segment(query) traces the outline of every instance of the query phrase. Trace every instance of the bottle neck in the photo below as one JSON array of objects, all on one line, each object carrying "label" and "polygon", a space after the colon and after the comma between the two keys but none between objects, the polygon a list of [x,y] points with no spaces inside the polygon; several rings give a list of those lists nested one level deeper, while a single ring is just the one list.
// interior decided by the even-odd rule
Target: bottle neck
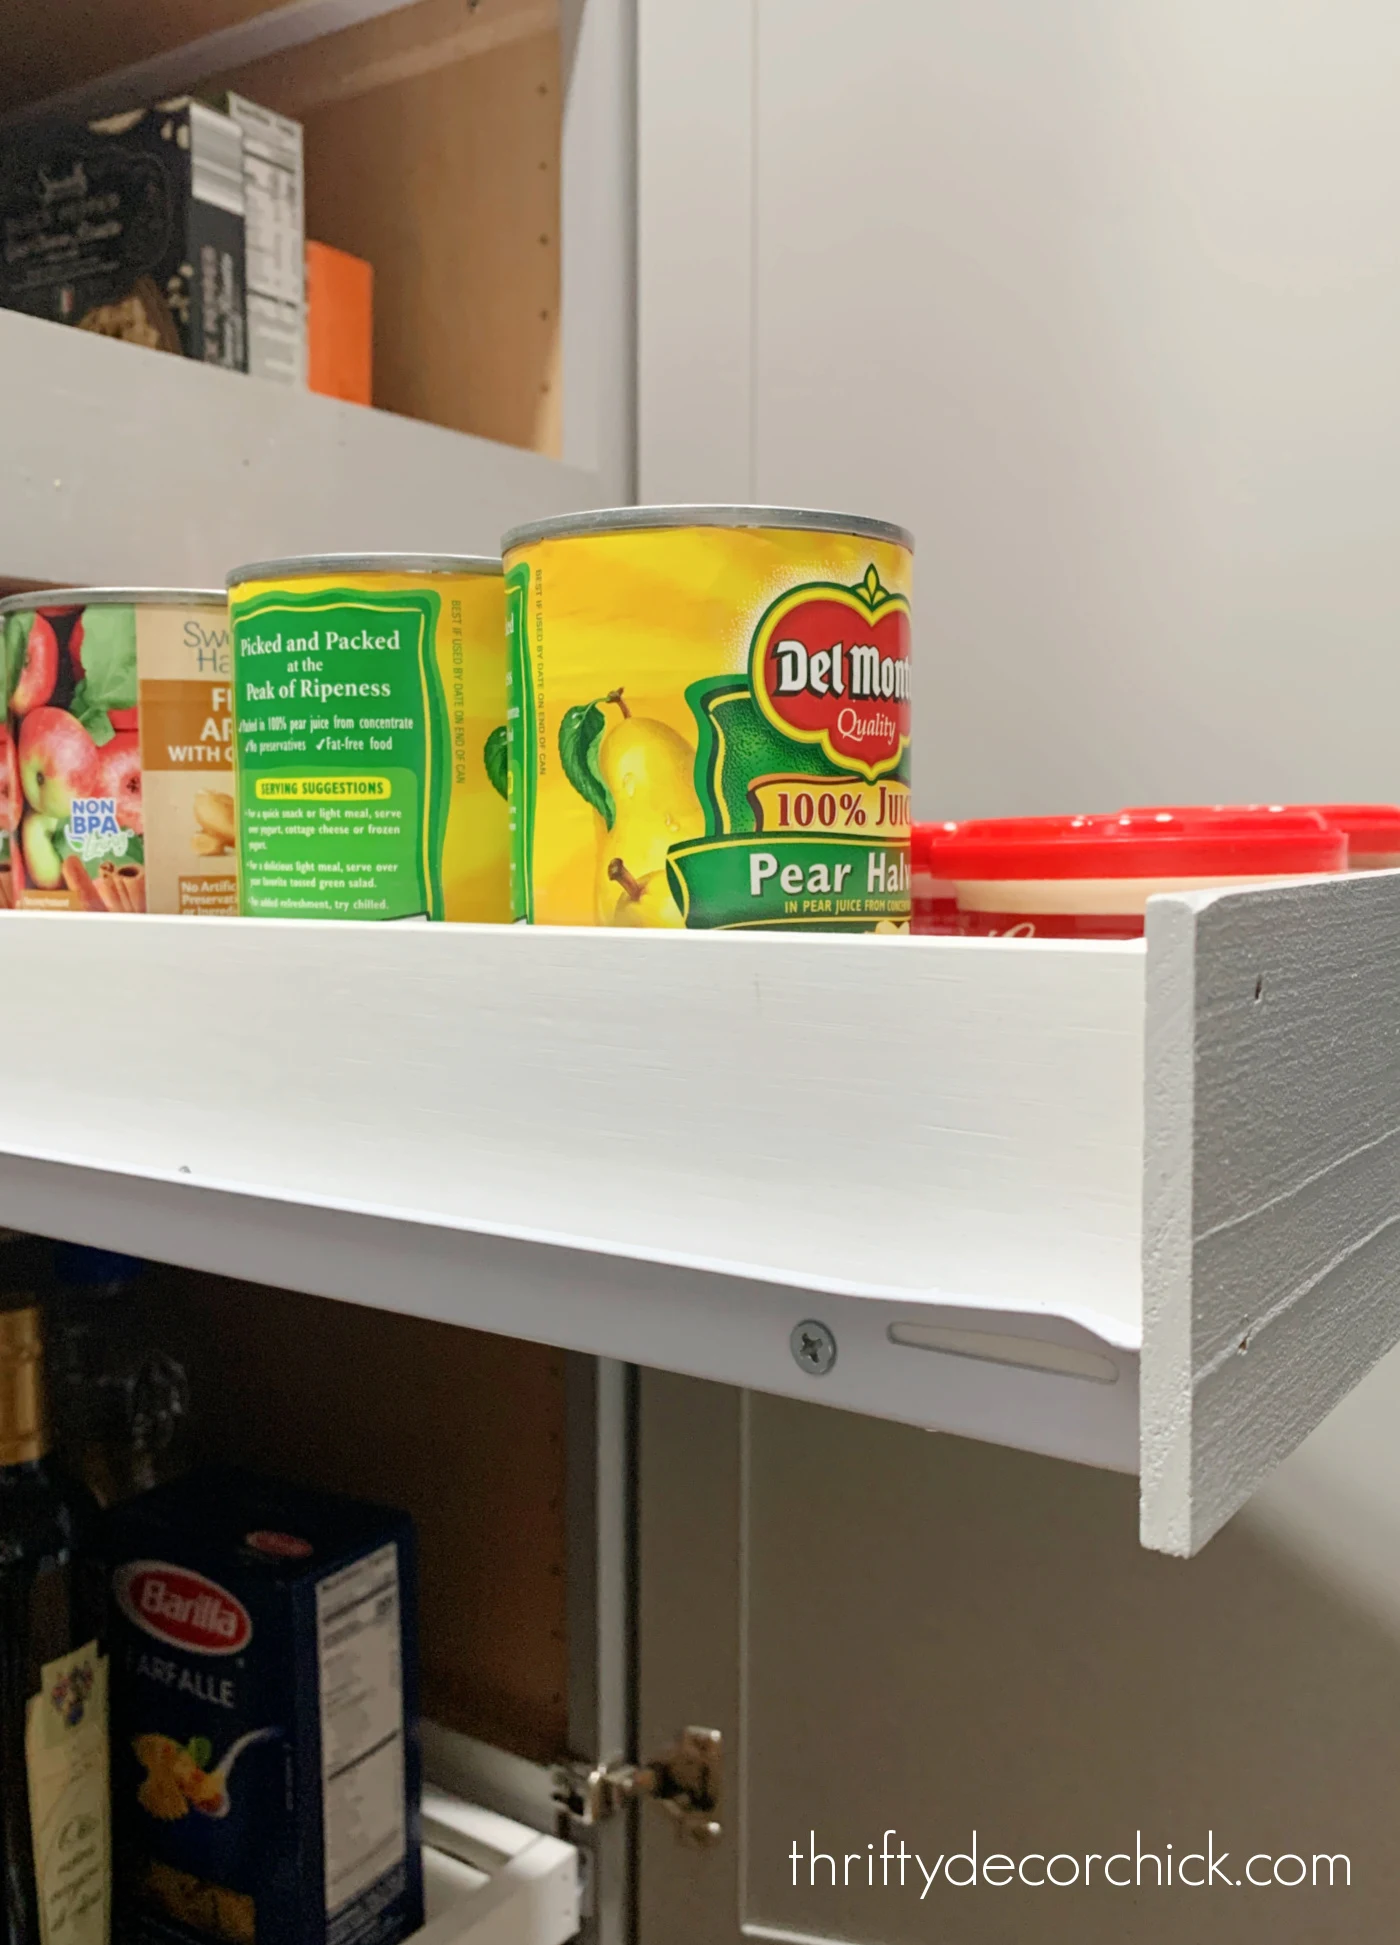
[{"label": "bottle neck", "polygon": [[0,1468],[10,1469],[34,1466],[46,1456],[49,1444],[43,1370],[43,1342],[38,1306],[33,1304],[0,1312]]}]

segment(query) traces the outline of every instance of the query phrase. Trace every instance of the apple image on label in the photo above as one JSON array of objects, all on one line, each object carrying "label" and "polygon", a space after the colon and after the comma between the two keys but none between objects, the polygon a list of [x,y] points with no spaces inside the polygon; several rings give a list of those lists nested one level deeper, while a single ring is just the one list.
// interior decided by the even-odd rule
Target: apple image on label
[{"label": "apple image on label", "polygon": [[64,818],[28,811],[23,820],[21,842],[25,875],[30,884],[45,889],[57,889],[62,881],[62,864],[54,845],[54,837],[62,825]]},{"label": "apple image on label", "polygon": [[37,613],[31,623],[26,642],[21,672],[10,699],[10,710],[17,715],[24,715],[49,701],[57,682],[59,656],[57,638],[51,622]]},{"label": "apple image on label", "polygon": [[117,822],[123,827],[139,835],[143,835],[143,812],[142,781],[139,736],[135,731],[124,731],[115,735],[96,752],[97,760],[96,785],[92,794],[115,799]]},{"label": "apple image on label", "polygon": [[17,825],[21,804],[21,795],[17,756],[14,741],[6,727],[0,724],[0,831],[13,832]]},{"label": "apple image on label", "polygon": [[25,715],[20,729],[18,753],[20,777],[26,801],[32,810],[62,821],[68,817],[74,798],[94,795],[98,769],[98,751],[82,724],[64,710],[40,707]]}]

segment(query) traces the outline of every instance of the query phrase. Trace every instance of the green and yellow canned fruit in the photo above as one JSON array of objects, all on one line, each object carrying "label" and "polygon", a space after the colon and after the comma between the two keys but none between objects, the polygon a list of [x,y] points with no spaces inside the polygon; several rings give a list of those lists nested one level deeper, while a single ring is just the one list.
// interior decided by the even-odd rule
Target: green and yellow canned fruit
[{"label": "green and yellow canned fruit", "polygon": [[905,930],[909,922],[910,550],[905,537],[871,523],[784,526],[744,515],[734,523],[669,521],[638,510],[605,525],[526,535],[506,550],[512,900],[515,917],[538,923],[693,929]]}]

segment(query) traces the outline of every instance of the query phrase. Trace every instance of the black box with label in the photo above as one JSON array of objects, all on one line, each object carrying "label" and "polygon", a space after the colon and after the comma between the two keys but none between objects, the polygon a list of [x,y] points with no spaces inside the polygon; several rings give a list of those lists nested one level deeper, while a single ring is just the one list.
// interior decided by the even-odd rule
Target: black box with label
[{"label": "black box with label", "polygon": [[245,210],[241,132],[235,122],[204,104],[185,99],[83,125],[44,124],[14,132],[0,148],[0,306],[232,369],[246,370]]}]

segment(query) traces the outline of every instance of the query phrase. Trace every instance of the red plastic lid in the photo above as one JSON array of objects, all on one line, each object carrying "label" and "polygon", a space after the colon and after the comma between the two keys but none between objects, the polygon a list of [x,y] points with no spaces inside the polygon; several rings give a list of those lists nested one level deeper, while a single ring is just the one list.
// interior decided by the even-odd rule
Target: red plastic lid
[{"label": "red plastic lid", "polygon": [[1096,816],[971,820],[949,827],[926,826],[927,866],[938,876],[962,882],[1103,879],[1113,878],[1166,879],[1300,875],[1345,870],[1347,862],[1346,835],[1312,809],[1157,809]]},{"label": "red plastic lid", "polygon": [[1272,817],[1310,813],[1321,816],[1325,822],[1347,834],[1353,859],[1360,857],[1400,855],[1400,806],[1380,804],[1314,804],[1310,805],[1268,806],[1141,807],[1127,807],[1132,815],[1146,814],[1147,810],[1168,809],[1179,815],[1221,815],[1262,814]]},{"label": "red plastic lid", "polygon": [[911,871],[916,872],[930,870],[932,847],[957,831],[960,827],[956,822],[946,821],[935,823],[914,823],[911,828]]},{"label": "red plastic lid", "polygon": [[1353,857],[1400,855],[1400,806],[1380,804],[1322,804],[1305,807],[1317,811],[1330,824],[1346,833]]}]

